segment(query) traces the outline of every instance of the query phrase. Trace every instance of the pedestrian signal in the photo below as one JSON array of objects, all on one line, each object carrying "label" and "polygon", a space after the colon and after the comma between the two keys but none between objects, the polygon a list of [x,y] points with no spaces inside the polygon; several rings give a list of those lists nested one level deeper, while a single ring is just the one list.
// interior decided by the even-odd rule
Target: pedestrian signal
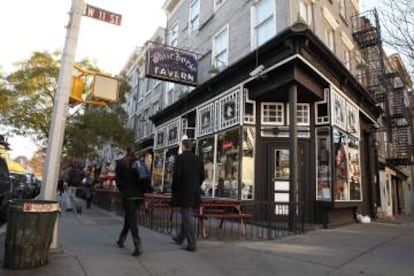
[{"label": "pedestrian signal", "polygon": [[83,98],[82,100],[82,96],[84,89],[84,82],[82,78],[80,78],[82,77],[72,76],[70,93],[69,102],[71,104],[79,104],[84,102]]}]

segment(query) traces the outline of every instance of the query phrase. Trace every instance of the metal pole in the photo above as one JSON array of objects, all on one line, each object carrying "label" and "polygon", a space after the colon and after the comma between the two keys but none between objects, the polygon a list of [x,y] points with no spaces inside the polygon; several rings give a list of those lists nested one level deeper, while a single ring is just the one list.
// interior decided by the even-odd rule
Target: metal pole
[{"label": "metal pole", "polygon": [[[56,192],[57,184],[60,168],[60,160],[62,149],[68,106],[70,85],[76,50],[81,18],[84,10],[84,0],[72,0],[72,4],[66,36],[64,48],[62,56],[57,89],[54,99],[54,106],[51,124],[49,129],[47,153],[43,176],[43,184],[41,190],[42,198],[46,200],[56,200]],[[51,247],[52,249],[57,247],[57,225],[56,225],[53,239]]]},{"label": "metal pole", "polygon": [[54,99],[54,106],[51,124],[49,131],[47,153],[43,176],[42,194],[42,198],[46,200],[56,200],[56,188],[60,165],[60,157],[62,149],[65,127],[71,79],[80,25],[81,16],[83,12],[84,6],[83,0],[72,0],[72,6],[71,8],[64,49],[62,55],[61,66],[59,74],[58,84]]},{"label": "metal pole", "polygon": [[289,217],[290,230],[297,231],[295,221],[297,214],[297,207],[299,203],[298,196],[298,149],[297,126],[297,84],[292,84],[289,89],[289,120],[290,124],[289,128],[290,138],[291,143],[290,148],[290,202],[291,206],[290,210]]}]

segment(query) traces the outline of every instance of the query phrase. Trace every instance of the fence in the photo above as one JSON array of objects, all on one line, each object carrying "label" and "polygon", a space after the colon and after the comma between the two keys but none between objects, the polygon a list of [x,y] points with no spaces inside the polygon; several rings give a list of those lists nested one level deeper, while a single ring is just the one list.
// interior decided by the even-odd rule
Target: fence
[{"label": "fence", "polygon": [[[303,203],[286,203],[255,201],[242,201],[240,207],[242,213],[247,215],[242,217],[234,216],[200,217],[195,211],[193,221],[196,232],[199,239],[238,240],[271,240],[302,233],[304,228],[303,215]],[[149,208],[151,209],[140,208],[137,214],[139,224],[161,233],[172,235],[176,235],[180,230],[181,220],[178,208],[168,207],[162,207],[160,208]]]}]

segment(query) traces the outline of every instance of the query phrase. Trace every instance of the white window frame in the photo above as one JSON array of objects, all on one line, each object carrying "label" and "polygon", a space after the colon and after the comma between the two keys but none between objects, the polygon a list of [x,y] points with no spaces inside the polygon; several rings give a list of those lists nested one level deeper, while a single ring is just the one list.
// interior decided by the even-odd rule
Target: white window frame
[{"label": "white window frame", "polygon": [[178,35],[179,29],[178,20],[176,20],[172,26],[170,30],[169,41],[169,45],[174,47],[177,46],[178,42]]},{"label": "white window frame", "polygon": [[338,0],[339,12],[343,19],[346,20],[347,20],[346,13],[346,5],[345,0]]},{"label": "white window frame", "polygon": [[327,47],[333,52],[335,53],[335,30],[330,28],[325,31],[325,38]]},{"label": "white window frame", "polygon": [[219,8],[223,6],[226,1],[227,0],[214,0],[214,12],[216,12]]},{"label": "white window frame", "polygon": [[349,50],[346,46],[344,49],[344,64],[346,68],[350,71],[351,69],[351,50]]},{"label": "white window frame", "polygon": [[[270,1],[272,6],[273,13],[268,17],[264,20],[258,24],[256,24],[256,10],[257,4],[262,1],[266,1],[264,0],[256,0],[252,6],[251,9],[251,25],[250,23],[251,29],[251,50],[253,50],[265,43],[264,41],[262,44],[258,45],[257,40],[257,33],[256,31],[257,27],[261,25],[268,20],[272,20],[274,24],[275,36],[277,32],[276,15],[276,4],[274,0]],[[273,37],[273,35],[266,40],[267,41]]]},{"label": "white window frame", "polygon": [[[297,125],[300,126],[310,126],[310,104],[308,103],[297,103],[297,115],[296,113],[297,119]],[[301,112],[299,109],[299,107],[303,107],[306,109],[307,113],[305,117],[307,122],[299,122],[299,117],[303,118],[303,116],[299,116],[299,112]],[[289,104],[286,104],[286,117],[287,125],[291,124],[290,123],[290,117],[289,108]]]},{"label": "white window frame", "polygon": [[[312,16],[312,4],[309,3],[304,0],[300,0],[299,3],[299,13],[300,15],[305,21],[308,25],[311,25],[313,17]],[[302,13],[305,12],[305,14]]]},{"label": "white window frame", "polygon": [[[191,0],[190,6],[189,21],[189,33],[197,32],[199,29],[200,24],[200,20],[201,0]],[[194,10],[193,7],[195,6],[198,5],[198,10]],[[196,25],[195,23],[196,21]]]},{"label": "white window frame", "polygon": [[[222,70],[226,67],[228,66],[229,48],[229,24],[227,24],[215,34],[212,39],[212,59],[211,64],[212,68],[213,66],[220,70]],[[227,45],[220,53],[216,53],[216,39],[224,33],[227,33]],[[221,54],[227,53],[226,58],[226,60],[220,60],[216,57],[223,55]]]},{"label": "white window frame", "polygon": [[[261,105],[261,124],[264,125],[284,125],[285,119],[285,111],[284,104],[282,103],[266,102],[262,102]],[[281,112],[281,114],[279,121],[276,114],[275,116],[276,121],[274,122],[265,121],[265,106],[271,106],[276,107],[276,112],[280,112],[279,111]],[[277,110],[280,108],[281,110]]]}]

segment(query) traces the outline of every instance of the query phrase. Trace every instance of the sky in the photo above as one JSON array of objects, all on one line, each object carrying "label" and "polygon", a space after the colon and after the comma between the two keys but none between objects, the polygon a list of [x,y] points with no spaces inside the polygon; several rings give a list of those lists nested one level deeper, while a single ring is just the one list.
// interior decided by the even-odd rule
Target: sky
[{"label": "sky", "polygon": [[[104,72],[115,75],[121,71],[136,46],[142,46],[154,33],[158,26],[166,26],[166,16],[161,7],[166,0],[85,0],[85,3],[122,15],[121,27],[114,25],[85,16],[82,16],[75,60],[90,59]],[[0,48],[0,71],[6,74],[14,70],[13,63],[28,59],[34,51],[45,51],[52,52],[56,50],[63,50],[66,34],[66,27],[72,0],[0,0],[0,33],[1,37]],[[13,151],[9,152],[12,158],[23,155],[30,159],[37,147],[31,140],[19,137],[8,135]]]}]

